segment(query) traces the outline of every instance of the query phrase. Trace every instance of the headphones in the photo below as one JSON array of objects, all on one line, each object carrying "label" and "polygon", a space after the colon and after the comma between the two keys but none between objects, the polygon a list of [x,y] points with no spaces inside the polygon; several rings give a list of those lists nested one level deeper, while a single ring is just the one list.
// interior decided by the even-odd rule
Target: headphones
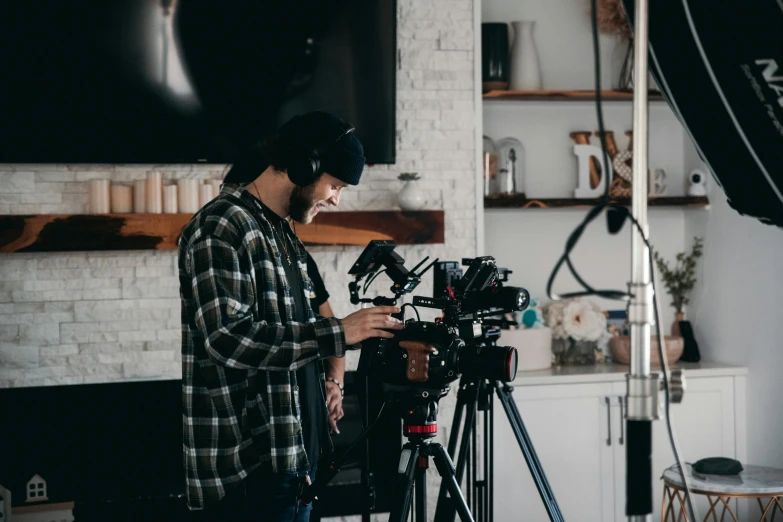
[{"label": "headphones", "polygon": [[303,149],[294,145],[297,139],[295,135],[299,129],[299,123],[302,117],[297,115],[284,125],[279,132],[280,139],[289,150],[288,167],[287,171],[289,179],[298,186],[305,186],[313,183],[321,171],[321,157],[347,135],[354,132],[355,128],[347,122],[333,128],[336,132],[329,138],[322,141],[312,149]]}]

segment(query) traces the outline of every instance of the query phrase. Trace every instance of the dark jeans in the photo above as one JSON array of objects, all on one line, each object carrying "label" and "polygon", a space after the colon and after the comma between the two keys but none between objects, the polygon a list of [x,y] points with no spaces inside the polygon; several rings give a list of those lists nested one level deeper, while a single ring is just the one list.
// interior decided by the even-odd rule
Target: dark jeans
[{"label": "dark jeans", "polygon": [[[220,502],[197,513],[194,521],[203,522],[309,522],[312,505],[302,506],[297,500],[301,485],[306,479],[307,473],[288,473],[272,475],[258,472],[250,475],[240,484],[228,491],[226,495]],[[308,475],[314,482],[315,470]]]}]

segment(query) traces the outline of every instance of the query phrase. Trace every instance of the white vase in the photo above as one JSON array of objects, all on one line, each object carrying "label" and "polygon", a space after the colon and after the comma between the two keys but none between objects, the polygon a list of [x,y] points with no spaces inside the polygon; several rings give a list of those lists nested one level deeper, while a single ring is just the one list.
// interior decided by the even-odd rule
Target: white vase
[{"label": "white vase", "polygon": [[510,82],[509,89],[522,91],[529,90],[542,90],[542,81],[537,50],[533,34],[533,30],[535,26],[535,21],[512,21],[511,25],[513,34],[512,38],[510,72]]},{"label": "white vase", "polygon": [[400,208],[404,211],[413,211],[420,210],[424,205],[425,201],[425,197],[418,184],[415,180],[408,180],[398,194],[397,200]]}]

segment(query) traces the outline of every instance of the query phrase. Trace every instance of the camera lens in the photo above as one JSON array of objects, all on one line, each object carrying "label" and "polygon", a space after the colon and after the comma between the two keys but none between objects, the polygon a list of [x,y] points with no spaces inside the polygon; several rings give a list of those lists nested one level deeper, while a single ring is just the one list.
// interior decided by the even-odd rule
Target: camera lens
[{"label": "camera lens", "polygon": [[692,174],[692,182],[695,183],[699,183],[701,180],[701,175],[697,173],[693,173],[695,174]]},{"label": "camera lens", "polygon": [[517,351],[515,347],[484,346],[480,347],[472,346],[467,346],[460,352],[459,363],[459,373],[472,377],[484,378],[492,380],[499,380],[503,382],[511,382],[515,379],[517,371]]},{"label": "camera lens", "polygon": [[463,310],[467,311],[486,310],[492,308],[514,311],[520,311],[525,309],[529,303],[529,295],[527,290],[518,287],[506,286],[501,287],[493,287],[487,288],[468,297],[464,300]]}]

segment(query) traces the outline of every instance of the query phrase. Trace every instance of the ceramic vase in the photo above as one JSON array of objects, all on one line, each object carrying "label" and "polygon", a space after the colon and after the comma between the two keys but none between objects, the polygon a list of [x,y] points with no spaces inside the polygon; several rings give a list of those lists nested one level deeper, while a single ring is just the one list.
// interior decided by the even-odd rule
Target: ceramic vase
[{"label": "ceramic vase", "polygon": [[418,180],[407,180],[398,194],[397,200],[400,208],[404,211],[414,211],[419,210],[424,206],[425,198],[417,181]]},{"label": "ceramic vase", "polygon": [[483,23],[481,28],[482,48],[482,91],[503,90],[508,89],[509,81],[509,38],[508,25],[504,23]]},{"label": "ceramic vase", "polygon": [[511,72],[509,89],[517,91],[542,90],[542,81],[537,50],[534,37],[535,21],[515,21],[511,23],[512,31],[511,62],[510,66]]}]

